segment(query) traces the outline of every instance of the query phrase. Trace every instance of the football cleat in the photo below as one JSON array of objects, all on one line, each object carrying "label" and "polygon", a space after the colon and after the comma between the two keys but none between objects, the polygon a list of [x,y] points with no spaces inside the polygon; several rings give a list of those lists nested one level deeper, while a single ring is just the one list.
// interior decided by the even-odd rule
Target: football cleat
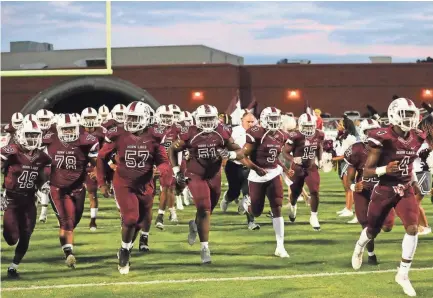
[{"label": "football cleat", "polygon": [[222,201],[221,199],[220,208],[223,213],[225,213],[227,211],[229,202],[228,202],[226,198],[227,192],[228,191],[225,191],[223,197]]},{"label": "football cleat", "polygon": [[348,210],[346,207],[341,210],[336,212],[337,216],[338,215],[342,213],[347,210]]},{"label": "football cleat", "polygon": [[97,218],[91,218],[91,220],[89,226],[90,232],[91,230],[93,232],[97,230],[96,219]]},{"label": "football cleat", "polygon": [[129,260],[130,256],[130,252],[128,249],[124,248],[120,248],[118,255],[119,260],[118,269],[120,274],[124,275],[129,273],[130,264]]},{"label": "football cleat", "polygon": [[289,214],[289,219],[292,223],[295,222],[296,218],[297,209],[297,205],[290,205]]},{"label": "football cleat", "polygon": [[357,218],[355,214],[355,217],[351,220],[346,223],[350,224],[355,224],[359,223]]},{"label": "football cleat", "polygon": [[175,211],[174,212],[170,212],[169,217],[169,219],[172,223],[177,224],[178,224],[179,221],[177,215]]},{"label": "football cleat", "polygon": [[17,279],[19,278],[19,274],[15,268],[10,268],[12,267],[8,268],[7,273],[8,278],[13,279]]},{"label": "football cleat", "polygon": [[311,215],[309,220],[310,224],[313,228],[316,231],[320,231],[320,224],[318,218],[318,216],[316,215]]},{"label": "football cleat", "polygon": [[281,258],[288,258],[290,257],[288,253],[287,252],[284,247],[279,248],[277,247],[275,251],[274,255]]},{"label": "football cleat", "polygon": [[189,223],[189,228],[188,241],[189,245],[193,245],[195,243],[197,236],[197,226],[195,222],[195,220],[190,220]]},{"label": "football cleat", "polygon": [[75,269],[76,267],[76,259],[74,255],[73,254],[69,254],[66,258],[65,263],[69,268]]},{"label": "football cleat", "polygon": [[39,219],[40,222],[42,223],[46,223],[47,219],[47,215],[46,214],[42,214],[41,212]]},{"label": "football cleat", "polygon": [[416,296],[416,292],[411,284],[411,283],[407,275],[402,275],[404,274],[397,273],[395,277],[395,281],[402,287],[405,294],[411,297],[415,297]]},{"label": "football cleat", "polygon": [[139,245],[139,251],[142,252],[149,252],[150,250],[148,243],[148,236],[146,235],[142,235],[140,236]]},{"label": "football cleat", "polygon": [[202,264],[211,264],[211,256],[210,251],[208,247],[205,247],[201,249],[201,256]]},{"label": "football cleat", "polygon": [[432,233],[432,231],[431,227],[425,227],[419,226],[418,229],[418,235],[426,235]]},{"label": "football cleat", "polygon": [[176,209],[180,210],[184,210],[184,208],[182,200],[182,196],[178,195],[176,195]]},{"label": "football cleat", "polygon": [[348,209],[346,209],[337,216],[342,217],[352,217],[354,215],[352,211]]},{"label": "football cleat", "polygon": [[161,230],[164,230],[164,225],[163,214],[158,214],[157,218],[155,222],[156,229],[157,228]]},{"label": "football cleat", "polygon": [[360,246],[358,243],[359,242],[356,242],[354,251],[352,257],[352,265],[353,269],[358,270],[361,268],[363,260],[363,255],[365,247]]},{"label": "football cleat", "polygon": [[377,260],[377,256],[375,255],[371,256],[368,256],[368,264],[371,265],[375,265],[375,266],[379,264]]},{"label": "football cleat", "polygon": [[260,225],[255,223],[254,221],[250,221],[248,224],[248,229],[251,230],[260,230]]}]

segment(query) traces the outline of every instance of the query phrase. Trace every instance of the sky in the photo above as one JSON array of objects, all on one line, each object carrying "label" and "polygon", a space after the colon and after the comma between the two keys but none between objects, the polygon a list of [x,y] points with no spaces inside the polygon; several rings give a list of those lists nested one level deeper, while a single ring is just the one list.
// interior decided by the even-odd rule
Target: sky
[{"label": "sky", "polygon": [[[315,63],[370,63],[369,56],[392,56],[394,62],[413,62],[417,59],[433,56],[433,2],[127,2],[112,2],[112,47],[201,44],[244,57],[246,64],[274,64],[280,59],[307,59]],[[27,40],[52,43],[55,50],[105,47],[105,2],[5,2],[1,1],[1,52],[9,51],[9,42]]]}]

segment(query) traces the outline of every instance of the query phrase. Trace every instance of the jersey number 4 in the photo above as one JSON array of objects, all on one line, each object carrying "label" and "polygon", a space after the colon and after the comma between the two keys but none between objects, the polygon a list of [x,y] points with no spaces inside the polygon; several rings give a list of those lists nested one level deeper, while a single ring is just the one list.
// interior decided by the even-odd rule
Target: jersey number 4
[{"label": "jersey number 4", "polygon": [[[149,156],[149,152],[147,151],[142,151],[126,150],[125,152],[125,156],[126,166],[129,168],[137,168],[135,167],[141,168],[145,167],[145,163],[147,160]],[[142,158],[141,159],[141,160],[138,159]]]},{"label": "jersey number 4", "polygon": [[34,182],[38,176],[38,173],[36,172],[23,171],[22,173],[17,180],[19,184],[19,188],[21,188],[32,189],[34,186]]},{"label": "jersey number 4", "polygon": [[407,176],[409,173],[409,168],[408,168],[410,157],[408,156],[406,156],[399,162],[398,167],[401,172],[402,170],[402,176]]}]

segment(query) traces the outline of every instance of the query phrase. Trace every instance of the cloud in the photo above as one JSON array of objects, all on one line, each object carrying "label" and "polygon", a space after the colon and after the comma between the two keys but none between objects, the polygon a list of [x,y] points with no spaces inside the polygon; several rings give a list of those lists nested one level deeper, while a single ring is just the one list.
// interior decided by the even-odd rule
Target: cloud
[{"label": "cloud", "polygon": [[[389,55],[398,60],[414,61],[414,58],[422,58],[433,54],[433,4],[426,2],[395,2],[389,3],[375,2],[173,2],[112,2],[112,43],[114,47],[159,45],[202,44],[245,57],[254,57],[255,61],[262,60],[256,57],[304,58],[315,57],[322,62],[333,61],[339,57],[359,61],[360,57],[364,59],[371,55]],[[9,40],[34,40],[36,36],[53,43],[55,49],[101,47],[105,47],[105,2],[69,2],[33,3],[27,2],[16,5],[7,3],[2,4],[2,48],[8,48]]]}]

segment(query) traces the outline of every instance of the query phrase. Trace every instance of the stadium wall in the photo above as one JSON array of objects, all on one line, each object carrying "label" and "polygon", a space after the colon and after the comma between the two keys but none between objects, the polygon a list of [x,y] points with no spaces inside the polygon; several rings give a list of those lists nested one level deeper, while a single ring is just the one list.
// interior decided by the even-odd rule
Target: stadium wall
[{"label": "stadium wall", "polygon": [[[239,66],[224,64],[128,66],[114,68],[114,76],[126,80],[147,91],[161,104],[176,103],[183,109],[191,110],[205,102],[214,105],[221,111],[225,110],[238,89],[241,91],[242,105],[246,106],[254,97],[261,107],[273,105],[285,111],[291,111],[298,115],[303,111],[305,98],[311,105],[338,117],[344,110],[358,110],[364,113],[366,104],[370,104],[380,111],[385,111],[394,93],[411,98],[419,104],[422,100],[422,92],[424,88],[433,89],[433,66],[429,64],[321,64],[299,65],[257,65]],[[54,84],[71,79],[70,77],[31,77],[27,78],[1,78],[2,119],[9,119],[13,112],[21,110],[32,97]],[[204,101],[194,101],[192,95],[194,91],[203,92]],[[299,91],[300,97],[296,99],[290,99],[287,95],[289,90]]]}]

